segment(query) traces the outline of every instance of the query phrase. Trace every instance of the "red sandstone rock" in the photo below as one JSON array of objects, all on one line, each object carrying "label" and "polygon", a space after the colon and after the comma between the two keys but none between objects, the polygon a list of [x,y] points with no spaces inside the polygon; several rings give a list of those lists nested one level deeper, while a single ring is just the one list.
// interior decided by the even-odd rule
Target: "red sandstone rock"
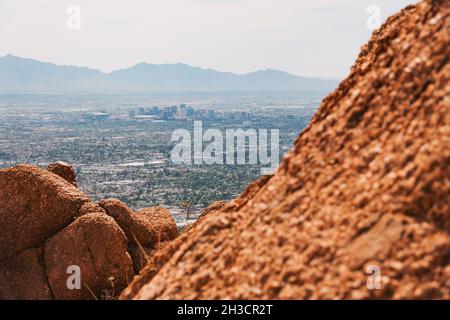
[{"label": "red sandstone rock", "polygon": [[175,239],[178,235],[178,230],[175,221],[170,213],[166,208],[158,207],[153,207],[149,208],[145,208],[141,209],[136,212],[136,216],[146,220],[150,222],[152,227],[153,232],[156,234],[156,245],[157,245],[163,242]]},{"label": "red sandstone rock", "polygon": [[138,243],[143,246],[151,248],[156,245],[157,237],[152,228],[152,222],[144,217],[138,215],[124,203],[117,199],[106,199],[99,202],[99,206],[105,210],[109,216],[113,217],[114,219],[124,231],[129,240],[134,243]]},{"label": "red sandstone rock", "polygon": [[[91,202],[87,196],[61,177],[42,169],[27,165],[21,165],[13,168],[0,170],[0,299],[73,299],[114,298],[131,280],[134,274],[130,257],[127,251],[128,240],[119,225],[98,205]],[[78,290],[68,290],[67,279],[72,275],[67,273],[67,268],[72,265],[79,266],[81,270],[81,279],[82,287]],[[152,231],[152,238],[156,239],[155,233],[159,230],[171,230],[162,225],[162,218],[154,217],[156,230]]]},{"label": "red sandstone rock", "polygon": [[90,201],[86,195],[64,180],[57,176],[44,170],[28,165],[20,165],[13,168],[0,170],[0,260],[7,260],[27,248],[39,246],[47,239],[72,222],[79,214],[78,210],[81,205]]},{"label": "red sandstone rock", "polygon": [[61,161],[54,163],[50,164],[47,168],[47,170],[63,178],[70,183],[76,187],[77,187],[76,177],[76,173],[71,165]]},{"label": "red sandstone rock", "polygon": [[45,300],[53,298],[46,278],[45,268],[42,259],[42,249],[36,249],[27,249],[22,252],[7,262],[0,263],[0,299],[5,300],[20,299]]},{"label": "red sandstone rock", "polygon": [[163,242],[174,239],[179,234],[175,222],[167,209],[155,207],[142,209],[137,212],[135,212],[119,200],[115,199],[105,199],[98,204],[121,226],[130,242],[128,250],[133,260],[134,269],[137,274],[147,263],[148,256],[154,248]]},{"label": "red sandstone rock", "polygon": [[91,202],[87,202],[87,203],[82,204],[79,210],[80,217],[82,215],[84,215],[90,213],[98,213],[98,212],[107,214],[106,213],[106,211],[101,207],[97,204]]},{"label": "red sandstone rock", "polygon": [[[49,240],[47,242],[44,249],[44,258],[48,281],[55,299],[89,299],[100,298],[99,292],[113,296],[122,290],[131,280],[133,276],[132,263],[127,251],[127,240],[124,233],[112,218],[102,213],[90,213],[81,217]],[[81,273],[81,290],[67,288],[67,279],[71,275],[67,273],[67,268],[72,265],[79,266]]]},{"label": "red sandstone rock", "polygon": [[242,194],[228,203],[221,201],[214,202],[204,210],[198,220],[190,226],[174,241],[165,242],[161,247],[146,256],[146,266],[135,277],[133,281],[121,294],[119,298],[122,300],[133,299],[142,287],[149,282],[180,247],[184,243],[195,233],[195,228],[210,216],[215,215],[225,214],[243,206],[270,180],[270,176],[263,176],[250,184]]},{"label": "red sandstone rock", "polygon": [[[389,19],[363,48],[348,78],[342,82],[337,90],[325,98],[310,124],[301,134],[273,177],[242,199],[238,205],[211,212],[195,226],[151,256],[148,265],[123,293],[121,298],[148,299],[335,299],[387,298],[396,299],[424,298],[450,299],[450,272],[448,259],[450,251],[450,87],[449,83],[450,67],[450,7],[446,1],[428,0],[407,8]],[[369,271],[374,267],[381,271],[381,289],[373,290],[368,288]]]}]

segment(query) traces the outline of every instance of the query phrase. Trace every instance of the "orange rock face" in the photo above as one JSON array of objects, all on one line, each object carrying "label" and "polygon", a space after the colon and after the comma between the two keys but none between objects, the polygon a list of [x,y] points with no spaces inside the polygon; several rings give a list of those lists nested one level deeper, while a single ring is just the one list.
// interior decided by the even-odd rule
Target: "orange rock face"
[{"label": "orange rock face", "polygon": [[257,299],[359,299],[376,298],[399,299],[450,299],[450,84],[450,7],[447,2],[428,0],[407,8],[389,19],[363,48],[347,79],[323,101],[309,126],[300,134],[294,146],[271,179],[249,189],[245,196],[218,210],[210,212],[195,226],[152,256],[147,266],[122,295],[122,299],[214,299],[218,298]]},{"label": "orange rock face", "polygon": [[[113,296],[122,290],[131,280],[134,274],[131,259],[127,251],[127,240],[124,233],[114,220],[114,219],[102,213],[90,213],[81,217],[46,242],[44,250],[44,260],[48,281],[55,299],[84,299],[101,298],[100,294],[108,294]],[[61,274],[67,275],[67,267],[75,265],[80,268],[82,285],[80,290],[68,289],[66,281],[61,281]]]},{"label": "orange rock face", "polygon": [[70,223],[79,215],[78,208],[83,204],[90,201],[88,197],[66,181],[48,172],[29,165],[20,165],[13,168],[0,170],[0,260],[6,260],[25,249],[41,245],[44,241],[59,231]]},{"label": "orange rock face", "polygon": [[0,299],[4,300],[23,299],[43,300],[52,299],[53,297],[47,281],[44,263],[42,257],[42,248],[31,248],[23,251],[8,261],[0,263]]},{"label": "orange rock face", "polygon": [[58,162],[50,164],[47,168],[47,170],[63,178],[70,183],[76,187],[77,187],[76,176],[75,172],[72,166],[71,165],[64,162]]},{"label": "orange rock face", "polygon": [[173,218],[167,209],[158,207],[141,209],[135,212],[126,205],[117,199],[106,199],[99,202],[99,205],[105,210],[107,214],[114,218],[123,230],[129,240],[128,251],[132,258],[135,272],[138,273],[145,265],[148,261],[148,255],[158,246],[162,243],[167,241],[172,240],[178,236],[178,232],[176,224]]},{"label": "orange rock face", "polygon": [[[30,165],[20,165],[13,168],[0,170],[0,299],[114,299],[130,282],[134,275],[133,264],[130,255],[134,257],[136,253],[128,244],[136,244],[134,235],[144,243],[145,256],[157,246],[159,241],[163,242],[172,239],[178,235],[175,223],[167,210],[162,208],[147,208],[137,214],[120,202],[105,206],[108,212],[100,206],[91,202],[87,196],[62,177]],[[146,260],[136,267],[137,273]]]}]

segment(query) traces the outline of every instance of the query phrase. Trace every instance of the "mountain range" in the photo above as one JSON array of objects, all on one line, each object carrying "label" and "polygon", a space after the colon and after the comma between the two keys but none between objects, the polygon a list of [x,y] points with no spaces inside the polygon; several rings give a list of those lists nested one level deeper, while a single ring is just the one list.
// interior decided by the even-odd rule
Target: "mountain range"
[{"label": "mountain range", "polygon": [[174,64],[156,64],[140,63],[128,68],[105,73],[98,70],[85,67],[58,65],[51,63],[18,57],[9,54],[0,58],[0,93],[47,93],[114,92],[133,93],[159,91],[288,91],[315,90],[330,90],[336,87],[339,81],[297,76],[278,70],[268,69],[240,75],[228,72],[223,72],[195,67],[180,63]]}]

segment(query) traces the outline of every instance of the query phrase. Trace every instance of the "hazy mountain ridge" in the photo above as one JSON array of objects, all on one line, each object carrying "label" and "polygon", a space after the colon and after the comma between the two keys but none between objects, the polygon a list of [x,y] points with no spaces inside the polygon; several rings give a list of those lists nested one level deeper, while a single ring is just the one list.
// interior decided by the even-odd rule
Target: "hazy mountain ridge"
[{"label": "hazy mountain ridge", "polygon": [[189,66],[185,64],[156,64],[140,63],[128,68],[114,71],[110,73],[104,73],[98,70],[84,67],[58,65],[51,63],[17,57],[12,55],[0,56],[0,92],[6,93],[11,92],[111,92],[138,92],[161,91],[208,91],[212,90],[223,91],[231,90],[235,91],[266,90],[278,91],[289,90],[330,90],[337,85],[338,81],[296,76],[279,70],[267,69],[241,75]]}]

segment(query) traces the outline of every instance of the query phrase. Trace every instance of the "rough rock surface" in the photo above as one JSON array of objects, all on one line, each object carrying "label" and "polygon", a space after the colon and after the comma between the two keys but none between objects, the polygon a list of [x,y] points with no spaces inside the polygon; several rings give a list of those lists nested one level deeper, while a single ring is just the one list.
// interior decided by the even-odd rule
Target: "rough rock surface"
[{"label": "rough rock surface", "polygon": [[70,164],[63,162],[60,162],[62,161],[50,164],[47,168],[47,170],[63,178],[70,183],[76,187],[77,187],[76,176],[76,174],[73,168]]},{"label": "rough rock surface", "polygon": [[[122,294],[122,299],[210,299],[223,298],[256,299],[278,298],[283,299],[368,298],[431,298],[450,299],[450,84],[450,7],[447,1],[428,0],[407,8],[392,17],[374,33],[370,42],[364,46],[348,78],[342,82],[337,90],[325,98],[310,124],[301,134],[273,177],[264,183],[233,208],[208,213],[199,223],[153,255],[145,269]],[[368,289],[376,275],[374,270],[380,271],[380,289]]]},{"label": "rough rock surface", "polygon": [[[127,240],[124,233],[114,220],[114,219],[102,213],[89,213],[79,218],[63,230],[46,242],[44,250],[44,260],[49,285],[55,299],[84,299],[101,298],[92,295],[96,293],[107,294],[113,296],[122,290],[131,280],[134,274],[130,257],[127,252]],[[80,290],[67,289],[66,282],[61,281],[61,274],[67,274],[67,268],[72,265],[79,266],[81,273],[81,280],[82,286]],[[110,287],[104,285],[110,283]]]},{"label": "rough rock surface", "polygon": [[146,261],[145,268],[142,269],[139,274],[135,276],[132,283],[122,292],[119,298],[123,300],[133,299],[142,287],[149,282],[179,248],[195,231],[197,226],[210,216],[217,214],[224,214],[242,206],[254,196],[259,190],[270,178],[269,176],[264,176],[250,184],[240,196],[227,203],[223,201],[218,201],[213,203],[205,209],[203,211],[199,218],[191,225],[177,238],[173,241],[169,241],[164,243],[152,253],[146,257]]},{"label": "rough rock surface", "polygon": [[[128,240],[125,233],[136,232],[149,249],[155,249],[158,240],[167,241],[177,236],[176,226],[168,211],[161,208],[145,209],[140,215],[131,211],[133,217],[137,216],[141,224],[133,222],[131,229],[122,230],[115,218],[126,227],[121,216],[112,217],[100,206],[91,202],[87,196],[62,177],[30,165],[20,165],[12,168],[0,170],[0,299],[88,299],[101,298],[108,299],[116,297],[132,280],[134,273],[131,257],[135,252],[128,249]],[[74,270],[67,270],[71,266],[78,266],[80,273],[80,289],[68,289],[67,282]],[[51,167],[61,168],[59,164]]]},{"label": "rough rock surface", "polygon": [[24,299],[43,300],[52,299],[51,291],[46,278],[45,269],[42,258],[42,249],[38,248],[33,248],[25,250],[7,262],[0,263],[0,299],[3,300]]},{"label": "rough rock surface", "polygon": [[135,212],[118,199],[106,199],[99,202],[99,206],[103,208],[120,226],[124,231],[129,241],[128,251],[132,258],[135,272],[137,273],[144,267],[148,260],[148,256],[157,246],[166,241],[172,240],[178,236],[178,232],[176,224],[173,218],[167,209],[158,207],[150,208],[145,208]]},{"label": "rough rock surface", "polygon": [[136,212],[136,216],[151,222],[152,229],[156,236],[156,245],[157,245],[163,242],[168,241],[175,239],[178,235],[178,231],[176,223],[174,219],[170,213],[166,208],[160,207],[153,207],[149,208],[145,208],[141,209]]},{"label": "rough rock surface", "polygon": [[41,245],[43,241],[55,234],[74,220],[79,214],[78,209],[82,204],[90,201],[86,195],[64,180],[51,173],[29,165],[20,165],[13,168],[0,170],[0,260],[6,260],[25,249]]}]

